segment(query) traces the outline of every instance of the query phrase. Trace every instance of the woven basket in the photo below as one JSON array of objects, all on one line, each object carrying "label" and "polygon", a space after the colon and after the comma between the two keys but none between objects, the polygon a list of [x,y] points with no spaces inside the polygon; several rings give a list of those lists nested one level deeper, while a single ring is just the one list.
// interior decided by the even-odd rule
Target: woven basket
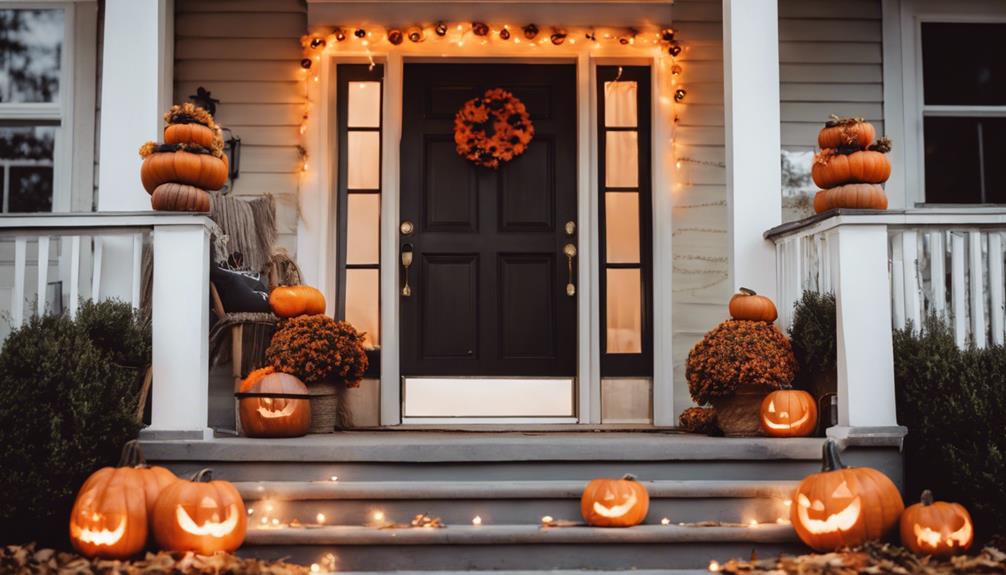
[{"label": "woven basket", "polygon": [[307,386],[310,394],[311,420],[311,425],[308,433],[313,434],[333,433],[338,419],[338,399],[336,385],[328,383],[320,383]]},{"label": "woven basket", "polygon": [[772,390],[765,386],[758,386],[747,385],[739,386],[732,396],[720,398],[712,402],[716,410],[717,424],[726,437],[750,437],[763,435],[760,423],[760,407],[763,399]]}]

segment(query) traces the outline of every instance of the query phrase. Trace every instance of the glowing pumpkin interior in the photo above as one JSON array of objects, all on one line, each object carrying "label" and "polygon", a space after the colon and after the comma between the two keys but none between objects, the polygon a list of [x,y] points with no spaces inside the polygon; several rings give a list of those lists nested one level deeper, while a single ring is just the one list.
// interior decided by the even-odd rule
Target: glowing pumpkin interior
[{"label": "glowing pumpkin interior", "polygon": [[766,411],[773,416],[764,418],[764,422],[770,429],[781,430],[789,430],[801,426],[809,420],[810,416],[809,410],[802,416],[794,421],[790,421],[790,414],[788,410],[777,410],[776,406],[774,401],[770,401]]},{"label": "glowing pumpkin interior", "polygon": [[[851,499],[850,503],[840,510],[823,517],[819,516],[827,509],[823,501],[816,499],[812,501],[806,494],[800,492],[797,496],[797,516],[801,525],[813,534],[825,534],[850,531],[858,523],[862,510],[862,502],[859,496],[854,497],[848,487],[847,483],[843,481],[832,493],[832,499]],[[811,513],[816,513],[818,517],[811,517]]]},{"label": "glowing pumpkin interior", "polygon": [[222,538],[232,533],[238,525],[241,512],[236,504],[232,504],[224,509],[220,508],[215,500],[209,497],[204,497],[200,502],[199,507],[202,512],[196,515],[203,515],[211,513],[210,517],[200,523],[193,519],[183,505],[177,505],[175,514],[178,525],[182,530],[192,535]]},{"label": "glowing pumpkin interior", "polygon": [[266,419],[276,419],[288,417],[294,413],[297,406],[295,402],[286,400],[285,398],[278,398],[264,397],[259,400],[257,412],[260,416]]},{"label": "glowing pumpkin interior", "polygon": [[[87,509],[85,504],[76,520],[71,522],[70,529],[72,538],[84,543],[100,546],[111,546],[117,544],[125,535],[127,518],[120,514],[112,514],[104,515]],[[93,502],[94,496],[93,492],[89,492],[90,498]]]},{"label": "glowing pumpkin interior", "polygon": [[[599,515],[604,517],[613,518],[621,517],[629,512],[637,505],[638,501],[637,495],[633,491],[627,499],[621,503],[614,503],[606,505],[596,500],[593,504],[593,511]],[[605,502],[617,500],[616,494],[608,490],[603,498]]]}]

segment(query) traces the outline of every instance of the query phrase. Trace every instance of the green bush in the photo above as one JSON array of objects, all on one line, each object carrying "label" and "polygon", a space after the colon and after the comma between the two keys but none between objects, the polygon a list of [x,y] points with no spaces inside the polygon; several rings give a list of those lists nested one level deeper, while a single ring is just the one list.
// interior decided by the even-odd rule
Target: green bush
[{"label": "green bush", "polygon": [[962,502],[973,513],[979,538],[1006,533],[1006,430],[1006,351],[1003,347],[958,349],[948,324],[935,317],[925,319],[920,331],[911,326],[894,332],[894,354],[898,420],[910,430],[906,440],[907,500],[915,500],[922,489],[931,488],[939,499]]},{"label": "green bush", "polygon": [[11,333],[0,351],[0,462],[0,544],[36,540],[48,545],[65,546],[68,517],[77,489],[89,474],[100,467],[116,463],[123,444],[136,436],[139,426],[134,416],[143,372],[150,361],[151,339],[148,320],[134,313],[129,304],[109,301],[83,304],[75,321],[63,315],[34,318]]},{"label": "green bush", "polygon": [[795,304],[793,322],[789,329],[789,336],[792,341],[793,350],[799,366],[798,381],[800,387],[807,388],[808,384],[804,381],[816,374],[825,374],[834,372],[836,368],[837,345],[836,340],[836,298],[832,293],[821,294],[810,291],[804,291],[800,300]]}]

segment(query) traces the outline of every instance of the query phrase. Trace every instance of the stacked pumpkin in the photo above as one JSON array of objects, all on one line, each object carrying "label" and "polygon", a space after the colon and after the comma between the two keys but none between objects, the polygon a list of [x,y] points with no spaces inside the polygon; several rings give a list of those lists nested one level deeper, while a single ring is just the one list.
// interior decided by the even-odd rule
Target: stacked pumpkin
[{"label": "stacked pumpkin", "polygon": [[875,128],[869,123],[860,118],[845,118],[833,116],[819,133],[818,142],[821,150],[815,157],[811,175],[816,185],[823,189],[815,195],[813,204],[816,213],[838,208],[873,209],[887,209],[887,200],[882,185],[890,176],[891,166],[886,154],[890,151],[891,141],[885,137],[875,141]]},{"label": "stacked pumpkin", "polygon": [[217,190],[223,187],[227,180],[229,167],[227,158],[223,152],[223,141],[221,131],[209,112],[191,103],[171,107],[164,117],[167,125],[164,132],[164,144],[149,142],[140,147],[140,155],[143,160],[141,168],[141,181],[147,192],[151,194],[151,205],[154,210],[173,211],[206,212],[210,210],[210,198],[206,190]]}]

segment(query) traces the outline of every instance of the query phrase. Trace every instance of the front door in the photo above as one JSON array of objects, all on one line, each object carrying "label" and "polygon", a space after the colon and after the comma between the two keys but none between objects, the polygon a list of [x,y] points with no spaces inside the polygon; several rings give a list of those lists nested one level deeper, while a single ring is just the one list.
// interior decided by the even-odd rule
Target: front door
[{"label": "front door", "polygon": [[[401,214],[400,253],[411,254],[410,266],[400,268],[401,373],[406,381],[411,377],[484,378],[487,382],[541,378],[575,378],[576,369],[576,296],[566,284],[575,283],[577,258],[565,255],[566,244],[576,245],[576,74],[574,65],[470,64],[409,64],[405,65],[401,154]],[[453,135],[454,116],[464,103],[491,88],[504,88],[522,100],[530,113],[536,134],[524,153],[496,169],[477,166],[456,153]],[[408,296],[401,291],[408,279]]]}]

